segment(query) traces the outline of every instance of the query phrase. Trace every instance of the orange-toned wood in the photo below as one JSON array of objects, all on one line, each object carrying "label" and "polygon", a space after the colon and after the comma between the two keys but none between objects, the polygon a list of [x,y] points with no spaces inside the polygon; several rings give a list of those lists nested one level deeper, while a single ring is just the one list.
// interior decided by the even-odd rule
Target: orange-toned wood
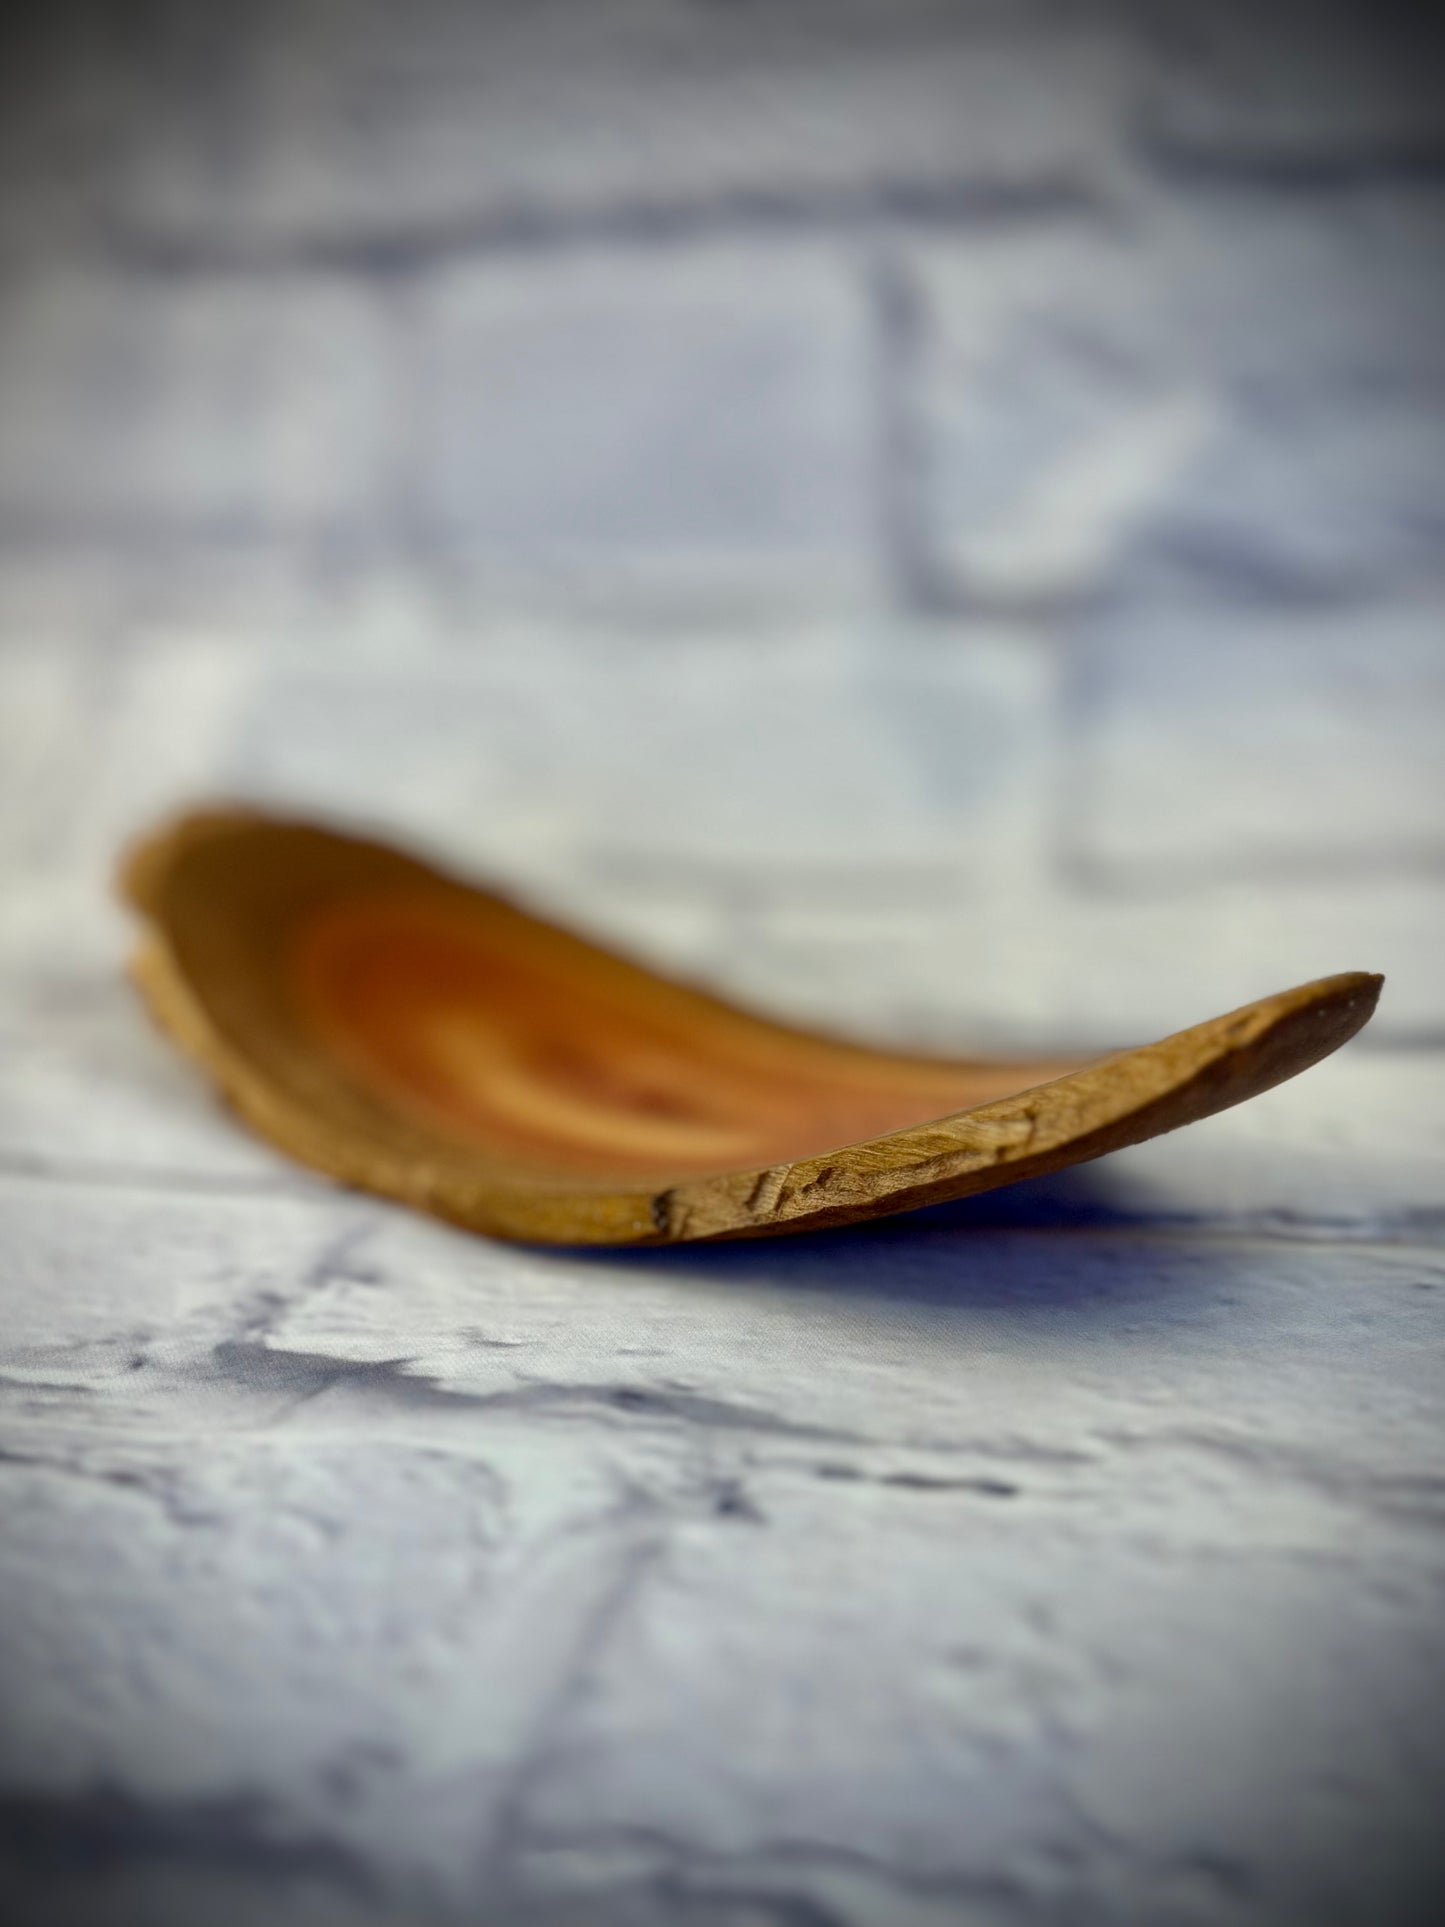
[{"label": "orange-toned wood", "polygon": [[1278,994],[1155,1044],[1090,1065],[1076,1061],[959,1062],[870,1050],[767,1021],[642,968],[384,845],[239,809],[194,814],[145,841],[126,862],[123,888],[148,925],[134,973],[160,1023],[206,1068],[244,1119],[282,1148],[324,1172],[492,1235],[550,1243],[650,1243],[755,1235],[839,1224],[969,1194],[1100,1155],[1239,1102],[1318,1060],[1353,1034],[1373,1011],[1381,979],[1353,972]]}]

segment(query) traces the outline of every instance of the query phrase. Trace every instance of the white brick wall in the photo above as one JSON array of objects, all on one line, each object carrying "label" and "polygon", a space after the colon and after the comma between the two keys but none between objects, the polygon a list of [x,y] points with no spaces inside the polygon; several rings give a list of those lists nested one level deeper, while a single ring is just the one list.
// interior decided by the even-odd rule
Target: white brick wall
[{"label": "white brick wall", "polygon": [[160,245],[254,249],[306,245],[407,254],[426,233],[524,236],[579,222],[647,226],[736,211],[764,216],[910,197],[1078,193],[1111,164],[1136,50],[1119,30],[1056,5],[977,3],[943,11],[924,0],[850,0],[842,6],[730,7],[665,0],[605,0],[601,6],[469,7],[429,0],[406,15],[367,0],[341,10],[310,3],[277,10],[264,33],[239,18],[217,22],[158,77],[136,73],[132,165],[113,181],[110,205],[127,230]]},{"label": "white brick wall", "polygon": [[1439,578],[1439,479],[1445,469],[1445,190],[1437,185],[1378,186],[1367,181],[1321,196],[1274,189],[1148,187],[1124,196],[1106,219],[1056,221],[931,242],[914,253],[923,312],[918,406],[932,538],[960,596],[990,598],[1093,593],[1160,576],[1177,593],[1205,582],[1237,594],[1310,600],[1385,592],[1412,577]]},{"label": "white brick wall", "polygon": [[1076,851],[1114,876],[1166,887],[1248,864],[1286,893],[1293,878],[1335,874],[1344,888],[1352,872],[1438,867],[1445,856],[1445,769],[1439,724],[1445,711],[1445,611],[1435,597],[1376,603],[1365,648],[1356,610],[1232,606],[1218,598],[1182,603],[1157,595],[1112,610],[1080,637],[1082,808],[1072,827]]},{"label": "white brick wall", "polygon": [[291,541],[331,534],[376,538],[395,436],[391,418],[401,398],[385,310],[352,282],[312,276],[167,280],[80,264],[47,262],[15,272],[7,294],[4,345],[0,352],[0,507],[10,538],[85,541]]},{"label": "white brick wall", "polygon": [[839,248],[704,246],[670,251],[579,248],[519,263],[488,261],[424,276],[415,290],[412,344],[418,372],[414,511],[422,531],[444,544],[514,564],[659,566],[715,557],[740,572],[780,560],[837,570],[869,551],[872,516],[868,317],[854,261]]},{"label": "white brick wall", "polygon": [[1439,158],[1444,144],[1436,73],[1439,51],[1438,27],[1429,9],[1394,0],[1378,6],[1355,0],[1279,0],[1265,10],[1234,0],[1203,8],[1188,0],[1160,0],[1136,17],[1158,52],[1146,98],[1146,129],[1165,157],[1177,164],[1250,174],[1345,177],[1361,166],[1403,164],[1407,169]]}]

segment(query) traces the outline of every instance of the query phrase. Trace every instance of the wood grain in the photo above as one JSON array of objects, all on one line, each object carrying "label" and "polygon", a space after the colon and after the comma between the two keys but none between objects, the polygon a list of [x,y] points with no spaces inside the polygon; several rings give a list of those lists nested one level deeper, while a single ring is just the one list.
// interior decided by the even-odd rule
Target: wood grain
[{"label": "wood grain", "polygon": [[1099,1061],[956,1061],[876,1051],[770,1022],[643,968],[385,845],[241,809],[195,812],[144,841],[125,863],[122,888],[147,927],[133,972],[156,1017],[256,1131],[315,1169],[492,1236],[555,1244],[651,1244],[764,1235],[839,1225],[975,1193],[1099,1156],[1239,1103],[1316,1062],[1357,1032],[1373,1011],[1382,979],[1355,971],[1287,990],[1153,1044]]}]

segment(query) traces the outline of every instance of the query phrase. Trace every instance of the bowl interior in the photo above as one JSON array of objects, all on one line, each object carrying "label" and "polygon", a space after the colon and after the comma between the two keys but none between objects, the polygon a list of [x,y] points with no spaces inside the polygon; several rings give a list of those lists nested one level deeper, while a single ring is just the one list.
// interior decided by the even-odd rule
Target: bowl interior
[{"label": "bowl interior", "polygon": [[1065,1072],[1067,1064],[958,1064],[880,1053],[795,1032],[653,976],[480,894],[422,886],[341,899],[300,920],[289,947],[289,978],[299,1028],[368,1096],[435,1134],[513,1163],[568,1174],[628,1178],[665,1171],[683,1175],[792,1160],[970,1107]]}]

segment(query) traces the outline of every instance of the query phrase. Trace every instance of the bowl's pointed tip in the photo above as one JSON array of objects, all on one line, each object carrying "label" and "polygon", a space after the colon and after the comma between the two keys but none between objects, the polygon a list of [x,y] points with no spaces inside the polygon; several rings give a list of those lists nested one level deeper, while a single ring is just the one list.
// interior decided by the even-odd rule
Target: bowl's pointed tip
[{"label": "bowl's pointed tip", "polygon": [[1383,973],[1358,970],[1333,973],[1333,974],[1301,983],[1281,995],[1300,1004],[1366,1006],[1373,1011],[1385,981]]},{"label": "bowl's pointed tip", "polygon": [[1369,1022],[1375,1011],[1385,979],[1382,973],[1350,970],[1300,985],[1275,1000],[1270,1028],[1293,1038],[1301,1053],[1301,1069],[1349,1041]]},{"label": "bowl's pointed tip", "polygon": [[1329,990],[1342,999],[1367,1003],[1371,1012],[1375,1008],[1385,981],[1384,973],[1364,971],[1350,971],[1322,981],[1321,988]]}]

